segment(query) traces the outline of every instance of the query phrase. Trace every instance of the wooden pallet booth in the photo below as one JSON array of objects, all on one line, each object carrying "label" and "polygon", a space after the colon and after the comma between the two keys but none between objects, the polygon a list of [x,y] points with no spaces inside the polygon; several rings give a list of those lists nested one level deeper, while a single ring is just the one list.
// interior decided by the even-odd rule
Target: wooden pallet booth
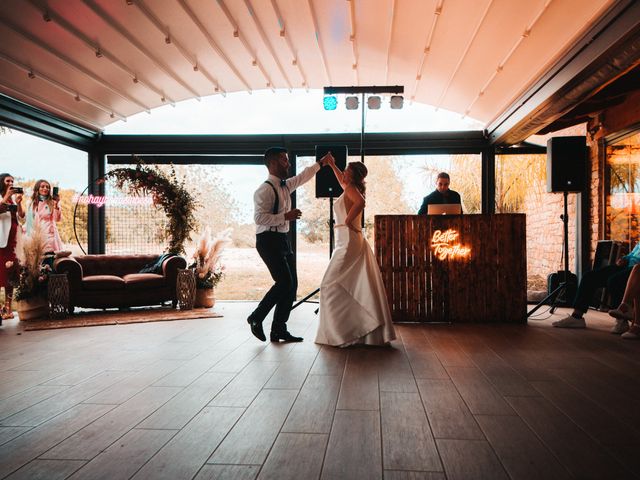
[{"label": "wooden pallet booth", "polygon": [[375,215],[375,253],[383,278],[392,315],[394,322],[494,322],[525,323],[527,310],[526,293],[526,219],[524,214],[474,214],[470,215]]}]

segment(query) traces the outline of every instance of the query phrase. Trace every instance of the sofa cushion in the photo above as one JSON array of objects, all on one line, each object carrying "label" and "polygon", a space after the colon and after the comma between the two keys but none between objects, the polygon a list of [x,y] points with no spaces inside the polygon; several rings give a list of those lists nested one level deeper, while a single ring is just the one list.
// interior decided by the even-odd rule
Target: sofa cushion
[{"label": "sofa cushion", "polygon": [[112,275],[94,275],[90,276],[85,276],[82,281],[82,288],[84,289],[93,291],[98,290],[124,290],[125,286],[125,282],[123,278]]},{"label": "sofa cushion", "polygon": [[100,254],[96,255],[87,255],[74,257],[82,266],[84,276],[105,275],[114,275],[123,277],[127,274],[136,273],[145,265],[158,259],[158,255],[118,255]]},{"label": "sofa cushion", "polygon": [[163,275],[148,273],[132,273],[124,276],[123,279],[128,290],[131,289],[135,290],[153,288],[160,288],[165,286],[165,280]]}]

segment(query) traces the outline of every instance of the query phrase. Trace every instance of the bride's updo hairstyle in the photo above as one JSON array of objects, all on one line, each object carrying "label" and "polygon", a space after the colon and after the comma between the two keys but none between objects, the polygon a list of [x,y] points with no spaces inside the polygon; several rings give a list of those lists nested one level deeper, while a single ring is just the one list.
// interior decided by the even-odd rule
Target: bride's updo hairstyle
[{"label": "bride's updo hairstyle", "polygon": [[365,180],[364,180],[368,173],[368,171],[364,163],[360,161],[350,162],[347,167],[351,169],[352,177],[352,182],[354,185],[360,192],[364,197],[366,190]]}]

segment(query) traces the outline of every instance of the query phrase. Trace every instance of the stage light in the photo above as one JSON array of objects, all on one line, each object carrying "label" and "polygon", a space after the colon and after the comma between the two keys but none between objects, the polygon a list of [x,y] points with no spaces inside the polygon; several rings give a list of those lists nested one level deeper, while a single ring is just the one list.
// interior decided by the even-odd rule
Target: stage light
[{"label": "stage light", "polygon": [[337,98],[334,96],[325,96],[323,100],[323,105],[325,110],[335,110],[337,107]]},{"label": "stage light", "polygon": [[381,98],[378,96],[369,96],[367,100],[367,104],[369,109],[375,110],[380,109],[381,103]]},{"label": "stage light", "polygon": [[402,109],[403,107],[403,96],[396,95],[392,95],[390,99],[390,108],[393,109]]},{"label": "stage light", "polygon": [[345,98],[345,108],[348,110],[357,110],[359,106],[359,98],[356,96],[350,96]]}]

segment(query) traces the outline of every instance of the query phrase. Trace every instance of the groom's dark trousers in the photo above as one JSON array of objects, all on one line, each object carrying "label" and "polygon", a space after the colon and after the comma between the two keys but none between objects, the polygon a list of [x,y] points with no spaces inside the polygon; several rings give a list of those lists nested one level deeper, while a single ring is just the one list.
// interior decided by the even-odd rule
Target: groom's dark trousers
[{"label": "groom's dark trousers", "polygon": [[279,334],[287,331],[286,324],[294,301],[296,297],[297,285],[297,276],[293,260],[293,255],[287,233],[268,231],[256,235],[256,248],[260,256],[266,265],[275,283],[266,294],[249,318],[262,322],[275,304],[275,309],[271,332]]}]

